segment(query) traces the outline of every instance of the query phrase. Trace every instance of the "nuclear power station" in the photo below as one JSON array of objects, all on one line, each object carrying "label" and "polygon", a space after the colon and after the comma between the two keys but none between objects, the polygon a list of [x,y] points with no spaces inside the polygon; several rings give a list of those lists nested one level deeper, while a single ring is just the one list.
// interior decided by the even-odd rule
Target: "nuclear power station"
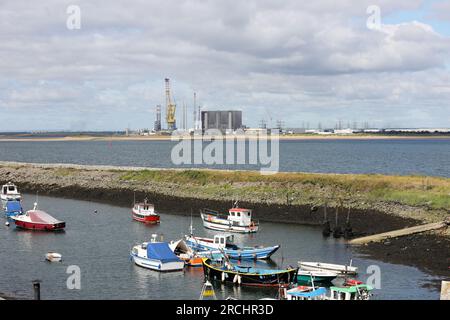
[{"label": "nuclear power station", "polygon": [[[183,101],[181,111],[182,113],[180,125],[181,125],[181,130],[197,132],[204,132],[210,129],[217,129],[224,133],[233,132],[239,129],[243,128],[242,121],[242,111],[235,111],[231,110],[221,111],[201,111],[201,108],[197,101],[197,93],[194,92],[193,100],[193,128],[188,125],[188,106]],[[165,113],[166,127],[163,129],[162,116],[162,109],[161,105],[157,105],[155,111],[154,132],[164,132],[168,133],[177,130],[177,126],[176,115],[177,107],[171,91],[170,80],[169,78],[165,78],[165,96],[166,104]]]},{"label": "nuclear power station", "polygon": [[204,132],[210,129],[215,129],[219,130],[223,133],[235,131],[242,128],[242,111],[235,111],[230,110],[226,111],[201,111],[201,117],[202,131]]}]

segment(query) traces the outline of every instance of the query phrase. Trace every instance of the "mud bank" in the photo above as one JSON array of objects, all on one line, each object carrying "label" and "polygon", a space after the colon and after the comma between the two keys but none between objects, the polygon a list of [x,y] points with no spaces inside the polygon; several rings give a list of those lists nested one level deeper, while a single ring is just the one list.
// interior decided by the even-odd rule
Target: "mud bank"
[{"label": "mud bank", "polygon": [[430,233],[419,234],[402,237],[394,239],[390,239],[379,243],[370,243],[364,246],[358,247],[358,251],[378,260],[385,261],[390,263],[408,265],[416,267],[424,272],[431,273],[439,277],[436,281],[436,286],[440,287],[440,280],[450,279],[450,237],[442,232],[428,232]]}]

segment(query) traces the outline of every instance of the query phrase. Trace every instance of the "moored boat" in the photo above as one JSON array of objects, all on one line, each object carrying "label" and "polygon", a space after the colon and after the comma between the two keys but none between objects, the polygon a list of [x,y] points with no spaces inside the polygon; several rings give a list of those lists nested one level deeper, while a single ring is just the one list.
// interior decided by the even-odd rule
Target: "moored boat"
[{"label": "moored boat", "polygon": [[223,250],[223,253],[227,255],[228,258],[238,260],[252,260],[269,259],[280,247],[279,245],[267,247],[260,246],[248,247],[240,247],[234,244],[234,235],[215,235],[213,239],[209,238],[196,237],[192,235],[188,236],[185,236],[185,243],[194,250],[212,254],[219,253]]},{"label": "moored boat", "polygon": [[330,295],[329,300],[370,300],[371,292],[374,288],[365,284],[356,285],[347,287],[330,287],[331,294]]},{"label": "moored boat", "polygon": [[45,256],[46,260],[50,262],[61,262],[62,260],[62,255],[58,253],[54,252],[48,252]]},{"label": "moored boat", "polygon": [[200,256],[181,239],[182,240],[175,241],[170,243],[169,246],[176,256],[177,256],[186,263],[186,265],[193,267],[201,267],[202,265],[202,256]]},{"label": "moored boat", "polygon": [[65,222],[56,219],[44,211],[37,209],[37,203],[35,203],[33,209],[28,211],[24,214],[9,217],[15,222],[16,227],[24,229],[32,230],[49,231],[56,231],[61,230],[65,228]]},{"label": "moored boat", "polygon": [[231,263],[226,259],[220,262],[214,261],[208,258],[203,258],[203,268],[206,278],[210,280],[219,280],[219,281],[232,283],[240,285],[257,286],[277,286],[291,283],[296,280],[297,268],[291,268],[282,270],[260,269],[258,268],[235,265]]},{"label": "moored boat", "polygon": [[169,246],[169,244],[165,242],[157,242],[155,235],[151,242],[145,242],[139,245],[134,246],[131,251],[130,255],[135,264],[142,267],[157,271],[164,272],[179,271],[184,269],[185,262],[175,255]]},{"label": "moored boat", "polygon": [[1,187],[0,198],[2,201],[4,205],[5,205],[7,201],[13,200],[20,201],[21,199],[21,194],[20,194],[16,185],[10,182],[9,182]]},{"label": "moored boat", "polygon": [[252,210],[248,209],[239,208],[236,206],[231,208],[226,215],[221,214],[217,211],[209,209],[204,209],[200,212],[204,227],[210,229],[220,231],[242,233],[254,233],[258,231],[259,227],[259,223],[252,219]]},{"label": "moored boat", "polygon": [[298,271],[297,278],[297,282],[300,283],[305,283],[309,284],[314,283],[331,283],[331,281],[335,279],[338,275],[336,272],[328,271],[308,271],[299,269]]},{"label": "moored boat", "polygon": [[302,270],[313,271],[330,271],[335,272],[339,274],[349,275],[353,275],[357,274],[359,268],[352,266],[352,261],[350,261],[350,265],[343,265],[327,263],[317,262],[306,262],[300,261],[299,260],[298,265]]},{"label": "moored boat", "polygon": [[160,223],[160,216],[155,212],[154,205],[150,203],[149,204],[147,199],[145,199],[144,202],[140,203],[135,203],[133,207],[131,212],[132,216],[133,219],[137,221],[149,224],[155,224]]},{"label": "moored boat", "polygon": [[22,206],[20,201],[14,200],[9,200],[11,201],[7,201],[5,207],[5,214],[7,218],[10,218],[14,216],[21,215],[24,213],[23,210]]},{"label": "moored boat", "polygon": [[285,291],[285,298],[288,300],[323,300],[327,299],[327,295],[326,297],[327,292],[326,288],[322,287],[314,288],[316,287],[301,286],[299,286]]}]

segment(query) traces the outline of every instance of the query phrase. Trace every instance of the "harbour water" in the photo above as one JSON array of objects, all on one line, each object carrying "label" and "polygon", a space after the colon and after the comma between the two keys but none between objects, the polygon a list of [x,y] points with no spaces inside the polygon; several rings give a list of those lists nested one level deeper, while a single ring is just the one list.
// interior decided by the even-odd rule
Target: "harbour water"
[{"label": "harbour water", "polygon": [[[296,172],[347,173],[364,173],[406,175],[422,175],[450,177],[450,138],[448,139],[387,140],[320,140],[280,141],[279,166],[279,171]],[[164,141],[78,141],[63,142],[51,141],[44,142],[28,141],[23,142],[1,141],[0,146],[0,161],[9,161],[51,163],[68,163],[98,165],[136,166],[161,168],[188,167],[203,168],[207,165],[194,165],[188,164],[176,167],[171,160],[171,151],[176,142]],[[259,165],[227,165],[215,164],[207,168],[242,170],[259,170]]]},{"label": "harbour water", "polygon": [[[39,207],[67,223],[66,231],[57,233],[37,232],[16,229],[12,224],[9,228],[5,224],[5,218],[1,217],[0,236],[0,291],[5,294],[23,298],[32,298],[31,280],[42,279],[41,294],[43,299],[198,299],[203,284],[203,273],[201,268],[190,268],[183,272],[163,274],[135,266],[129,259],[130,248],[135,244],[150,240],[152,233],[162,235],[166,241],[180,239],[189,229],[190,217],[161,213],[161,225],[149,226],[131,220],[129,208],[83,201],[39,196]],[[290,265],[295,266],[298,260],[347,263],[353,258],[353,264],[359,267],[361,272],[359,278],[365,281],[370,275],[366,274],[367,267],[374,265],[379,266],[381,271],[381,290],[375,290],[373,299],[439,299],[439,289],[427,284],[436,283],[436,278],[411,267],[384,263],[380,261],[371,260],[359,254],[339,240],[322,238],[320,228],[288,224],[262,223],[260,231],[254,235],[236,235],[236,243],[243,245],[261,244],[265,245],[280,244],[281,248],[268,263],[259,263],[260,267],[281,268]],[[225,298],[231,296],[242,299],[254,299],[266,297],[275,297],[277,290],[248,287],[236,287],[214,282],[217,298]],[[79,266],[81,273],[81,290],[67,290],[66,281],[70,275],[65,272],[70,265]],[[203,228],[198,214],[194,213],[193,222],[196,236],[213,236],[214,232]],[[45,261],[44,256],[49,251],[56,251],[63,255],[63,263],[50,263]],[[35,195],[24,194],[24,209],[30,209],[35,201]]]}]

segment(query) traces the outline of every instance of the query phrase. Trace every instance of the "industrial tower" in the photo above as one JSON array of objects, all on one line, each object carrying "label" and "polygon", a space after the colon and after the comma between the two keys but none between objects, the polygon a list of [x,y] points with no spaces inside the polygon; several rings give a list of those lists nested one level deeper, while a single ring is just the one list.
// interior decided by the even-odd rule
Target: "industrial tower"
[{"label": "industrial tower", "polygon": [[176,118],[175,114],[176,110],[176,106],[172,101],[170,90],[170,81],[167,77],[165,80],[166,106],[166,118],[167,126],[169,131],[173,131],[176,130]]},{"label": "industrial tower", "polygon": [[161,119],[161,107],[162,106],[158,105],[156,107],[156,119],[154,125],[154,131],[156,132],[160,132],[162,128]]}]

